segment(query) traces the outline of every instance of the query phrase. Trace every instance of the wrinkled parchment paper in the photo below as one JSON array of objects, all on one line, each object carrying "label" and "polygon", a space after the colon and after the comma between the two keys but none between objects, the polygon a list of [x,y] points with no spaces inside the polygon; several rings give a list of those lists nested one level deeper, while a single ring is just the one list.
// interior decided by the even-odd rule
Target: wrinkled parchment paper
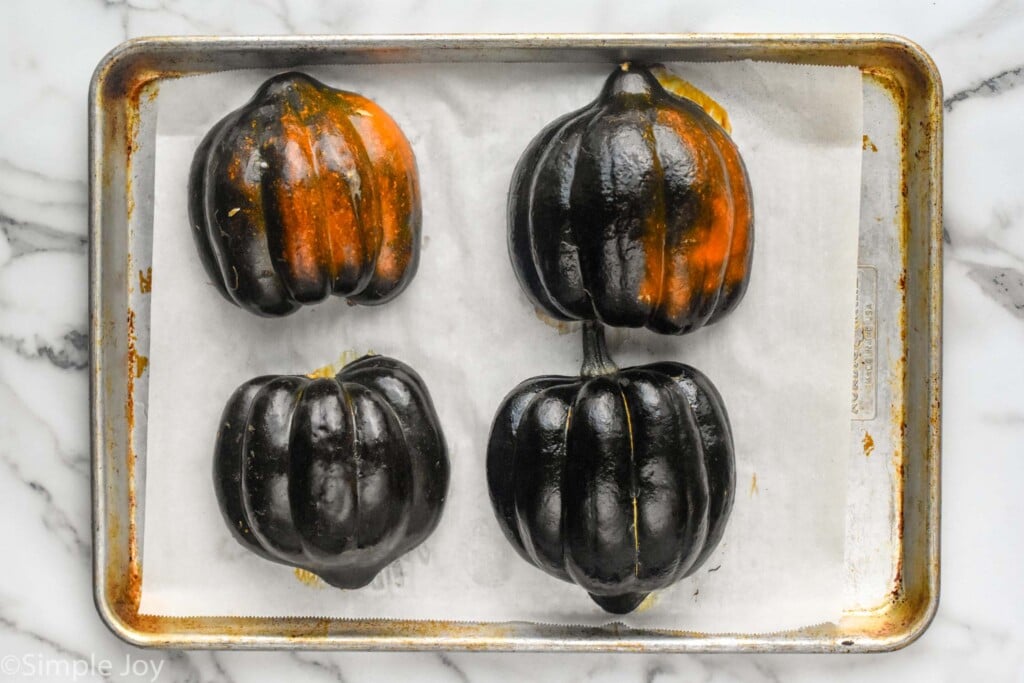
[{"label": "wrinkled parchment paper", "polygon": [[[527,376],[577,373],[582,358],[578,331],[557,329],[539,319],[517,285],[506,251],[505,201],[511,172],[527,143],[550,119],[592,101],[613,65],[448,64],[316,67],[306,71],[331,85],[361,92],[377,101],[400,123],[416,152],[422,184],[424,231],[420,271],[404,294],[381,308],[350,307],[338,298],[282,319],[259,319],[223,301],[206,278],[192,242],[186,207],[187,169],[200,138],[221,116],[243,104],[271,72],[243,70],[162,83],[158,102],[148,440],[143,557],[142,612],[165,615],[298,615],[598,624],[611,621],[580,589],[550,577],[522,561],[503,538],[489,504],[484,472],[486,441],[493,414],[503,396]],[[770,631],[835,620],[842,607],[844,522],[861,163],[862,95],[857,69],[747,63],[669,66],[724,105],[752,178],[757,232],[751,284],[741,307],[720,323],[685,337],[662,337],[643,330],[610,331],[610,348],[621,365],[676,359],[698,366],[717,384],[734,424],[738,471],[735,509],[722,544],[697,575],[659,593],[634,614],[613,618],[634,625],[707,631]],[[218,510],[211,478],[212,448],[222,407],[236,385],[264,373],[304,373],[338,359],[343,352],[370,350],[402,359],[420,371],[432,394],[451,450],[452,477],[449,498],[439,529],[419,548],[397,561],[362,591],[344,591],[299,579],[292,568],[268,562],[245,550],[232,538]]]}]

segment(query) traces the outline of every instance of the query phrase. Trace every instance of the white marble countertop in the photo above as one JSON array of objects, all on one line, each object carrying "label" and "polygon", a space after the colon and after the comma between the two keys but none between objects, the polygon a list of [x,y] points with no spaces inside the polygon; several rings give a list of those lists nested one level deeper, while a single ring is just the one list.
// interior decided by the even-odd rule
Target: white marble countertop
[{"label": "white marble countertop", "polygon": [[[1024,194],[1024,134],[1024,3],[1018,1],[865,3],[828,7],[810,0],[747,9],[731,2],[649,3],[490,3],[436,2],[352,3],[287,0],[211,3],[200,0],[6,0],[0,7],[0,84],[0,471],[0,546],[10,549],[0,586],[0,660],[5,680],[64,680],[252,681],[291,678],[360,682],[397,680],[492,681],[547,679],[564,681],[785,680],[1024,680],[1024,585],[1019,563],[1024,557],[1024,393]],[[939,64],[946,92],[945,161],[945,254],[942,599],[937,619],[919,641],[898,653],[862,656],[708,656],[158,652],[131,648],[107,632],[92,602],[87,388],[87,277],[86,92],[93,67],[107,50],[129,37],[157,34],[395,33],[432,32],[822,31],[899,33],[919,42]]]}]

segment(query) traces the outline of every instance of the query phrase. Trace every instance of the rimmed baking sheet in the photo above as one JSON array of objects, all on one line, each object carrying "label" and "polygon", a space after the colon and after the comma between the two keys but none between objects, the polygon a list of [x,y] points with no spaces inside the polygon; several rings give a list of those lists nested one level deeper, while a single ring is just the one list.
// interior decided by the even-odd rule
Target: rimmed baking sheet
[{"label": "rimmed baking sheet", "polygon": [[[931,63],[909,43],[883,37],[577,36],[269,39],[158,39],[134,43],[116,53],[98,69],[93,98],[93,382],[97,595],[100,611],[119,634],[139,643],[165,646],[556,649],[689,650],[856,650],[891,648],[912,638],[928,620],[937,590],[938,249],[939,87]],[[153,121],[146,114],[160,77],[257,65],[274,68],[312,63],[490,61],[613,62],[630,57],[662,61],[755,59],[856,65],[863,71],[865,119],[858,302],[858,347],[851,442],[835,447],[859,449],[860,457],[850,458],[847,523],[847,564],[851,569],[847,608],[837,622],[767,635],[741,632],[710,636],[690,632],[609,625],[590,628],[514,623],[495,624],[296,618],[145,617],[139,615],[139,522],[145,503],[137,500],[144,469],[146,419],[143,413],[148,377],[143,366],[148,349],[147,252],[152,221]]]}]

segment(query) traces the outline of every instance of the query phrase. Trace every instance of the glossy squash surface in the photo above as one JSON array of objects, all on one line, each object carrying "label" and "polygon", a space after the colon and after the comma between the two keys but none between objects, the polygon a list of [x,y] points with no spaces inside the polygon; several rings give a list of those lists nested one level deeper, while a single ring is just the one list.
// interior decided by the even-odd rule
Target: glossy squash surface
[{"label": "glossy squash surface", "polygon": [[194,155],[189,181],[189,211],[193,234],[203,266],[219,292],[229,301],[261,316],[281,316],[336,294],[358,304],[381,304],[401,293],[417,270],[421,222],[421,205],[416,163],[411,147],[395,121],[374,102],[358,94],[334,89],[300,73],[285,73],[266,81],[248,104],[225,117],[208,132]]},{"label": "glossy squash surface", "polygon": [[611,326],[648,328],[660,333],[683,334],[720,319],[739,304],[748,284],[753,246],[753,211],[749,177],[736,145],[722,128],[695,103],[667,92],[647,68],[627,64],[613,72],[596,101],[551,123],[528,145],[514,173],[508,200],[509,253],[520,284],[537,307],[559,320],[595,320]]},{"label": "glossy squash surface", "polygon": [[447,449],[428,391],[415,371],[403,362],[381,356],[367,356],[346,366],[335,377],[314,379],[291,375],[258,377],[240,386],[226,404],[216,442],[213,477],[222,514],[236,539],[263,558],[311,571],[338,588],[357,588],[370,582],[382,568],[423,541],[439,523],[450,479]]},{"label": "glossy squash surface", "polygon": [[732,433],[724,405],[714,385],[698,370],[682,363],[664,362],[618,370],[604,350],[603,332],[590,323],[585,332],[586,361],[580,377],[544,376],[526,380],[507,396],[497,413],[489,438],[487,473],[491,501],[504,534],[524,559],[555,577],[581,585],[604,610],[621,614],[633,610],[650,592],[668,586],[697,570],[714,550],[723,535],[734,497],[735,473]]}]

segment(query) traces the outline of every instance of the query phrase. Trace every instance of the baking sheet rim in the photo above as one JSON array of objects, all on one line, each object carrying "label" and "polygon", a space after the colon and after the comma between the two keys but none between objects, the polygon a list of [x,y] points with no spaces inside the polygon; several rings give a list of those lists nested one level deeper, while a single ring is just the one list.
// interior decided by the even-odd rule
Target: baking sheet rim
[{"label": "baking sheet rim", "polygon": [[[124,640],[142,646],[240,648],[302,647],[325,649],[447,649],[643,651],[869,651],[897,649],[915,640],[932,620],[938,603],[938,490],[941,275],[941,85],[935,65],[919,46],[901,37],[876,34],[745,35],[741,34],[618,34],[522,35],[471,35],[203,37],[138,38],[119,45],[99,63],[90,86],[90,218],[91,390],[94,520],[94,590],[98,612],[113,632]],[[205,69],[169,69],[159,61],[190,53],[256,51],[276,58],[277,66],[291,65],[290,53],[341,62],[355,54],[384,55],[387,61],[412,61],[402,57],[415,49],[439,52],[447,57],[462,49],[472,59],[476,51],[577,51],[584,60],[615,61],[637,51],[715,53],[715,60],[756,58],[790,62],[795,52],[810,58],[805,63],[842,63],[864,67],[873,50],[894,49],[911,77],[923,78],[924,116],[931,129],[921,146],[927,152],[923,161],[904,147],[904,184],[923,165],[928,192],[921,207],[928,232],[927,270],[921,287],[927,306],[928,426],[923,469],[925,509],[919,531],[925,570],[916,596],[906,595],[898,584],[890,601],[875,615],[850,615],[839,622],[774,634],[713,634],[631,629],[613,623],[600,628],[548,627],[536,624],[482,624],[301,618],[149,617],[138,614],[138,570],[128,552],[128,566],[111,561],[112,530],[131,526],[135,503],[130,478],[134,455],[124,442],[125,467],[107,467],[107,459],[119,448],[115,440],[105,440],[104,407],[104,326],[116,336],[118,322],[104,317],[103,244],[104,198],[111,186],[107,155],[116,144],[104,134],[119,105],[131,116],[143,86],[156,79],[193,72],[222,70],[215,63],[198,61]],[[126,499],[114,500],[108,487],[110,468],[125,476]],[[111,503],[127,504],[129,524],[118,524]],[[366,634],[343,626],[394,626]],[[130,164],[131,141],[124,139],[123,153],[126,172]],[[127,213],[111,227],[129,227]],[[277,624],[278,631],[252,628]]]}]

